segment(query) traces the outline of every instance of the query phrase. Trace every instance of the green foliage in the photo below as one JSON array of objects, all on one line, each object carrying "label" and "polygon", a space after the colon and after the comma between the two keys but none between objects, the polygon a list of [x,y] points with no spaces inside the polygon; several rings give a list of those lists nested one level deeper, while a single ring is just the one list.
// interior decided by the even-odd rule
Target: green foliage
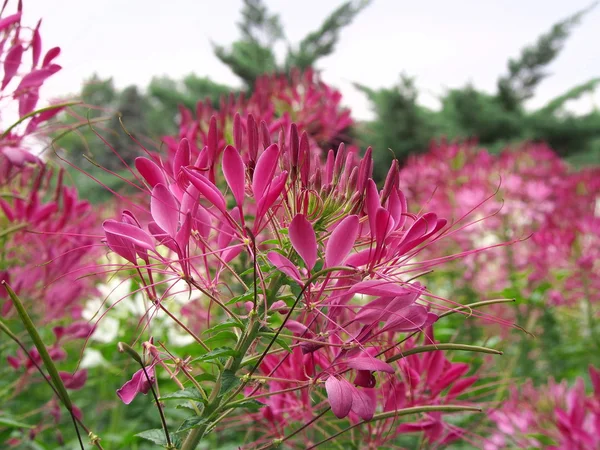
[{"label": "green foliage", "polygon": [[594,90],[600,82],[598,77],[575,86],[537,110],[528,112],[524,103],[533,96],[538,85],[547,75],[544,68],[558,56],[566,39],[584,15],[593,9],[593,5],[556,24],[533,45],[526,47],[518,58],[509,60],[508,74],[499,78],[497,93],[489,94],[478,90],[468,84],[464,88],[448,90],[441,99],[442,109],[438,111],[420,106],[417,101],[418,95],[413,79],[403,74],[396,86],[376,90],[360,85],[356,85],[370,100],[376,116],[375,120],[362,126],[362,145],[372,144],[374,148],[375,174],[380,181],[385,175],[385,169],[394,155],[403,161],[409,154],[425,151],[430,140],[441,136],[461,140],[475,138],[484,146],[495,152],[506,145],[526,140],[545,141],[563,157],[579,154],[593,155],[579,160],[592,163],[600,152],[600,113],[596,111],[582,115],[575,115],[566,111],[565,107],[568,102]]},{"label": "green foliage", "polygon": [[244,7],[242,11],[242,22],[238,24],[241,34],[241,39],[233,43],[230,49],[214,44],[214,50],[217,57],[242,79],[248,89],[252,88],[256,79],[262,74],[275,72],[286,73],[293,67],[304,69],[314,66],[319,59],[333,53],[341,31],[345,26],[349,25],[359,12],[369,5],[370,0],[352,1],[345,2],[328,16],[317,30],[308,34],[295,48],[291,43],[286,41],[288,52],[284,64],[279,64],[275,58],[274,47],[278,42],[285,41],[285,35],[277,14],[271,14],[261,0],[244,0]]}]

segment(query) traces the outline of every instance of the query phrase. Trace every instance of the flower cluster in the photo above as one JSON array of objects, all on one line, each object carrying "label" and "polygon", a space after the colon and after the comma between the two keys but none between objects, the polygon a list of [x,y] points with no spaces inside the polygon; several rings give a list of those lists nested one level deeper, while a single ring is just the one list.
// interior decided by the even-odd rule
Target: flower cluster
[{"label": "flower cluster", "polygon": [[497,427],[497,431],[490,436],[484,446],[485,450],[495,450],[509,447],[524,448],[544,448],[560,450],[575,449],[591,449],[600,447],[600,372],[590,365],[589,373],[593,389],[593,394],[586,394],[584,380],[579,377],[574,386],[569,387],[565,381],[558,383],[551,379],[547,385],[536,388],[530,383],[526,383],[519,388],[512,388],[509,399],[503,402],[501,406],[490,413],[489,417]]},{"label": "flower cluster", "polygon": [[454,144],[442,143],[433,147],[429,153],[411,158],[402,172],[402,185],[409,197],[419,203],[427,201],[431,208],[458,222],[469,215],[475,220],[486,219],[479,229],[470,228],[468,232],[454,234],[452,244],[465,249],[478,245],[489,245],[515,238],[530,238],[515,246],[475,255],[465,259],[467,266],[464,281],[478,292],[498,292],[507,287],[511,281],[510,273],[527,273],[527,284],[523,286],[525,295],[543,283],[549,283],[552,287],[548,294],[548,301],[554,304],[577,303],[583,298],[600,298],[600,265],[600,208],[600,171],[596,168],[574,171],[553,152],[543,144],[528,144],[518,149],[508,149],[496,156],[470,144]]},{"label": "flower cluster", "polygon": [[[235,410],[253,405],[262,408],[261,418],[272,423],[275,434],[262,433],[253,446],[298,439],[313,441],[328,437],[321,427],[290,429],[302,423],[312,424],[330,410],[336,418],[357,421],[384,420],[406,411],[427,413],[422,420],[406,424],[400,431],[422,431],[430,441],[446,442],[463,433],[443,425],[441,412],[469,409],[465,404],[447,404],[477,380],[463,377],[470,367],[446,361],[430,333],[420,334],[437,322],[439,312],[447,312],[458,305],[431,293],[414,279],[441,261],[414,259],[426,247],[448,232],[447,221],[433,212],[410,213],[400,182],[398,166],[394,161],[381,191],[372,179],[373,162],[369,148],[363,157],[341,145],[326,152],[313,151],[310,135],[293,123],[277,132],[263,121],[259,127],[253,115],[233,115],[231,134],[218,129],[218,119],[211,117],[202,148],[194,150],[189,138],[180,139],[176,151],[163,161],[157,154],[136,159],[137,176],[149,199],[149,212],[136,203],[141,215],[125,209],[119,220],[106,220],[103,225],[106,245],[130,265],[116,270],[134,270],[149,302],[146,321],[163,313],[193,336],[198,345],[194,364],[179,366],[184,359],[175,349],[161,351],[152,345],[145,345],[152,359],[141,366],[159,380],[158,368],[174,363],[183,382],[192,383],[202,408],[179,429],[190,430],[182,448],[189,449]],[[128,403],[137,392],[147,392],[151,383],[138,372],[119,392]],[[182,281],[191,296],[184,315],[173,312],[170,297],[179,292]],[[414,338],[399,347],[399,340],[422,334],[422,345],[417,347]],[[186,325],[187,318],[204,332],[199,336]],[[432,351],[431,356],[418,355],[405,359],[410,351],[416,353]],[[383,381],[403,373],[404,381]],[[197,377],[212,381],[206,386],[199,386]],[[198,327],[198,317],[206,319],[204,327]],[[175,372],[168,368],[169,377],[176,379]],[[249,416],[237,416],[233,420],[246,420]],[[453,375],[439,376],[445,370]]]},{"label": "flower cluster", "polygon": [[60,53],[60,47],[49,48],[42,59],[42,41],[40,35],[41,19],[33,30],[21,24],[22,10],[22,2],[19,2],[17,13],[6,15],[5,10],[8,2],[4,2],[0,16],[0,59],[3,63],[4,74],[0,86],[0,108],[4,125],[8,120],[6,114],[14,113],[13,108],[18,114],[16,124],[3,130],[0,140],[0,182],[3,182],[10,177],[11,169],[23,167],[25,163],[39,161],[29,150],[25,138],[34,134],[39,127],[63,109],[58,106],[35,110],[39,100],[39,90],[46,80],[62,68],[53,62]]},{"label": "flower cluster", "polygon": [[[256,123],[259,132],[252,134],[255,128],[251,123],[245,136],[250,147],[257,147],[259,136],[269,136],[283,129],[288,133],[292,123],[296,124],[298,128],[307,132],[308,142],[312,153],[318,153],[323,149],[336,148],[342,142],[348,142],[350,138],[348,131],[353,124],[349,110],[341,106],[341,93],[324,83],[311,68],[302,72],[294,69],[289,77],[282,75],[263,75],[257,79],[252,95],[248,99],[242,94],[222,98],[217,111],[209,99],[197,103],[195,114],[180,106],[180,121],[178,138],[172,137],[164,137],[171,157],[177,152],[179,140],[187,138],[194,157],[208,143],[209,133],[216,144],[222,147],[224,142],[232,143],[232,136],[225,135],[231,130],[235,115],[239,113],[244,123],[250,116]],[[235,145],[239,147],[241,143],[236,140]]]}]

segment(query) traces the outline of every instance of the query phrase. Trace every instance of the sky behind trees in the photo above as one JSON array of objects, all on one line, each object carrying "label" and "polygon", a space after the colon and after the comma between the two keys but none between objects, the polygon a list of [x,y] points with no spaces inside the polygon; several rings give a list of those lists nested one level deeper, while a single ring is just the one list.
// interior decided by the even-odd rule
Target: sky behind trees
[{"label": "sky behind trees", "polygon": [[[393,0],[376,0],[343,30],[335,54],[319,61],[317,68],[321,70],[325,81],[339,88],[343,92],[345,102],[359,119],[371,118],[369,101],[351,85],[356,82],[375,88],[394,85],[402,71],[416,78],[422,104],[435,107],[437,98],[446,88],[459,87],[470,81],[478,88],[493,91],[498,77],[505,72],[508,59],[517,56],[525,45],[532,43],[556,22],[589,5],[587,0],[478,1],[474,0],[405,2]],[[236,24],[240,17],[241,0],[198,1],[186,0],[95,0],[28,0],[25,5],[26,22],[33,25],[38,17],[43,17],[42,34],[45,49],[58,45],[64,50],[59,62],[65,69],[46,83],[42,96],[47,98],[78,92],[82,81],[95,72],[104,77],[112,76],[119,88],[133,83],[144,87],[154,75],[180,78],[192,72],[224,84],[239,85],[239,80],[214,56],[210,41],[226,46],[240,36]],[[600,55],[596,44],[600,37],[600,8],[590,12],[566,43],[565,49],[548,70],[553,74],[541,84],[529,106],[539,106],[573,86],[600,74]],[[294,43],[319,26],[324,18],[342,2],[335,0],[308,0],[300,2],[265,0],[271,11],[280,14],[288,40]],[[586,96],[575,105],[575,109],[588,110],[600,96]]]}]

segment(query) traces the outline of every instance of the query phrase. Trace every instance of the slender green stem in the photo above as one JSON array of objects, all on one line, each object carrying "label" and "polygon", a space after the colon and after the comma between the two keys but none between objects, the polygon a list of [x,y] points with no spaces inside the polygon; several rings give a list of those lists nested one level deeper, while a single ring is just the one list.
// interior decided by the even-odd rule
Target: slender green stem
[{"label": "slender green stem", "polygon": [[52,105],[31,112],[25,115],[18,120],[10,126],[5,130],[1,137],[4,138],[9,134],[11,130],[27,119],[36,115],[43,112],[53,110],[58,108],[71,106],[76,105],[82,103],[77,101],[75,102],[70,102]]},{"label": "slender green stem", "polygon": [[501,351],[486,347],[462,344],[446,343],[442,343],[436,344],[425,345],[409,349],[404,351],[400,354],[395,355],[387,359],[386,362],[390,363],[414,354],[439,350],[457,350],[502,355]]}]

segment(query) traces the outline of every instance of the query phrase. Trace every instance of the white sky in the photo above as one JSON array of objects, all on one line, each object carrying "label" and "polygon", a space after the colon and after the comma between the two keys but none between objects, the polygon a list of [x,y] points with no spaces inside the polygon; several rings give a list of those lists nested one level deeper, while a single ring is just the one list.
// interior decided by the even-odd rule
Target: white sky
[{"label": "white sky", "polygon": [[[505,73],[508,59],[518,55],[523,46],[533,42],[555,22],[589,5],[589,0],[477,0],[433,1],[375,0],[352,24],[344,29],[335,54],[318,62],[324,80],[342,90],[345,104],[352,108],[354,117],[362,119],[371,117],[368,101],[350,85],[355,81],[375,88],[392,86],[402,71],[416,77],[423,105],[435,106],[437,97],[447,88],[459,87],[470,81],[479,88],[493,92],[498,76]],[[78,91],[83,79],[95,72],[102,76],[112,76],[119,88],[134,83],[144,87],[153,76],[167,75],[173,78],[180,78],[192,72],[226,84],[239,84],[237,78],[213,55],[210,43],[229,44],[240,36],[235,24],[240,18],[242,0],[24,0],[25,23],[33,26],[38,17],[43,17],[42,32],[44,50],[57,45],[63,49],[57,61],[64,68],[46,83],[43,97],[54,97]],[[600,75],[600,6],[584,18],[583,23],[575,30],[558,59],[550,68],[553,75],[543,82],[529,106],[539,106],[573,86]],[[327,15],[340,4],[342,0],[305,0],[301,1],[265,0],[271,11],[279,12],[288,38],[294,44],[310,31],[316,29]],[[578,110],[590,108],[600,98],[597,94],[586,98],[576,106]]]}]

